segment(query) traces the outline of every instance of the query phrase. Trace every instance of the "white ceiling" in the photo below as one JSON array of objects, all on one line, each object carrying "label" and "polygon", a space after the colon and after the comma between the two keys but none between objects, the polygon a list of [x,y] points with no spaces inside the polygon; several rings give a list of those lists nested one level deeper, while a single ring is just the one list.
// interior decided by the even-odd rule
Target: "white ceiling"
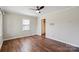
[{"label": "white ceiling", "polygon": [[[35,8],[35,6],[0,6],[0,8],[4,11],[13,12],[22,14],[27,15],[34,16],[38,16],[38,14],[33,10],[31,10],[31,8]],[[57,11],[65,9],[70,8],[70,6],[45,6],[45,8],[41,10],[42,13],[40,14],[44,14]]]}]

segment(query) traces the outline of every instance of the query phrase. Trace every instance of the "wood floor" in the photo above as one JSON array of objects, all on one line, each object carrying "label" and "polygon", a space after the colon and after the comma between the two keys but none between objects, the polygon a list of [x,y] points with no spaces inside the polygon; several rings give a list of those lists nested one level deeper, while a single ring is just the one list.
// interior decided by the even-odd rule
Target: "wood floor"
[{"label": "wood floor", "polygon": [[79,48],[75,47],[72,46],[67,44],[63,43],[50,39],[45,38],[40,36],[34,35],[35,36],[26,37],[14,39],[10,40],[4,41],[1,49],[1,52],[75,52],[79,51]]}]

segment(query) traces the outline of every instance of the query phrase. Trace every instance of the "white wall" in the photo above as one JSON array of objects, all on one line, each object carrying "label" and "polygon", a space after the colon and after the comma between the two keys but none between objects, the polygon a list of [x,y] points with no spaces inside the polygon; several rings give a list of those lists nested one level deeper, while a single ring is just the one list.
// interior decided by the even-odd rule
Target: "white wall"
[{"label": "white wall", "polygon": [[[52,12],[47,14],[48,15],[44,15],[46,18],[46,37],[57,40],[58,41],[59,41],[69,44],[79,47],[79,7],[75,7],[73,8],[67,9],[60,11],[59,11],[55,13]],[[39,35],[40,30],[38,30],[37,32]],[[40,28],[41,28],[41,26],[37,27]]]},{"label": "white wall", "polygon": [[[37,17],[28,16],[26,15],[22,15],[14,13],[7,12],[4,16],[3,26],[3,30],[4,40],[10,39],[11,38],[22,37],[26,36],[35,35],[36,33],[36,29],[37,25],[36,21],[37,23]],[[22,19],[29,19],[31,23],[30,26],[31,29],[28,31],[23,31],[22,28]]]},{"label": "white wall", "polygon": [[37,35],[41,35],[41,16],[39,16],[37,22]]},{"label": "white wall", "polygon": [[0,10],[0,49],[1,47],[3,42],[2,35],[2,14]]}]

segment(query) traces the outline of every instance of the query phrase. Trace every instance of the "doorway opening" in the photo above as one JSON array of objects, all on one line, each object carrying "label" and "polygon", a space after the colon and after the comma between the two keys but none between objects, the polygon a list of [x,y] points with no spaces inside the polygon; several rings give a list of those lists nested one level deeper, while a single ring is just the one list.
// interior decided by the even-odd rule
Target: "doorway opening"
[{"label": "doorway opening", "polygon": [[46,19],[44,17],[41,21],[41,36],[44,37],[46,36]]}]

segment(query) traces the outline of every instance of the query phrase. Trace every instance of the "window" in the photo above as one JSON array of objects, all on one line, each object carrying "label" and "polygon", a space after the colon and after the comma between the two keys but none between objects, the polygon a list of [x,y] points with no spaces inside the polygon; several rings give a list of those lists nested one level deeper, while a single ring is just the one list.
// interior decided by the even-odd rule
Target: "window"
[{"label": "window", "polygon": [[24,18],[22,22],[23,28],[22,27],[23,31],[26,30],[30,30],[30,20],[25,19]]}]

